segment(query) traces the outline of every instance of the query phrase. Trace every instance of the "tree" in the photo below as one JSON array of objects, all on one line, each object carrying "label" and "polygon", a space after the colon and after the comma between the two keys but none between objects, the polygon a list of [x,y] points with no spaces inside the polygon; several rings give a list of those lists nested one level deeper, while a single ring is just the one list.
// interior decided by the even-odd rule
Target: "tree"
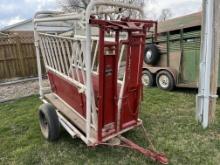
[{"label": "tree", "polygon": [[63,11],[68,12],[76,12],[81,11],[86,9],[90,1],[91,0],[57,0],[58,4],[61,6]]},{"label": "tree", "polygon": [[168,8],[166,8],[162,10],[160,15],[159,18],[160,21],[164,21],[172,17],[172,13],[170,9]]},{"label": "tree", "polygon": [[[58,4],[62,7],[63,11],[68,12],[77,12],[81,11],[86,10],[87,7],[90,1],[91,0],[57,0]],[[144,2],[147,0],[114,0],[112,1],[121,2],[127,4],[132,4],[138,6],[144,6]],[[109,0],[105,0],[107,1]]]}]

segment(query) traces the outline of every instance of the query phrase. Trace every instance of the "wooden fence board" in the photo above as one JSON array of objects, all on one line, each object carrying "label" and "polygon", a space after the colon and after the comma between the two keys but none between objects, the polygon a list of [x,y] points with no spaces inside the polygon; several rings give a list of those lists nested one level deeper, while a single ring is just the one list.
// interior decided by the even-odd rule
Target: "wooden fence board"
[{"label": "wooden fence board", "polygon": [[[0,80],[13,78],[18,77],[24,77],[37,76],[37,67],[35,51],[34,40],[33,36],[10,36],[8,37],[0,38]],[[43,67],[43,71],[45,72],[45,70]]]}]

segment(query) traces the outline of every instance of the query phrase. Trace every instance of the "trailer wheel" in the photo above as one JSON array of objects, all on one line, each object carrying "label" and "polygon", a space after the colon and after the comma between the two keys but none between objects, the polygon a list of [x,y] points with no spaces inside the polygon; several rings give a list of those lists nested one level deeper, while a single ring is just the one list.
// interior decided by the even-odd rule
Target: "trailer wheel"
[{"label": "trailer wheel", "polygon": [[148,70],[144,70],[142,73],[142,84],[146,87],[152,87],[154,84],[154,75],[150,72]]},{"label": "trailer wheel", "polygon": [[60,134],[60,125],[56,111],[54,107],[50,104],[42,104],[39,108],[39,118],[41,131],[45,139],[47,139],[49,141],[54,141],[58,139]]},{"label": "trailer wheel", "polygon": [[170,72],[166,71],[160,71],[156,76],[156,81],[158,88],[165,90],[170,91],[174,89],[175,83],[174,79]]},{"label": "trailer wheel", "polygon": [[156,45],[152,44],[148,45],[147,45],[145,49],[144,56],[144,62],[147,64],[153,65],[157,64],[158,60],[159,62],[160,56],[160,51]]}]

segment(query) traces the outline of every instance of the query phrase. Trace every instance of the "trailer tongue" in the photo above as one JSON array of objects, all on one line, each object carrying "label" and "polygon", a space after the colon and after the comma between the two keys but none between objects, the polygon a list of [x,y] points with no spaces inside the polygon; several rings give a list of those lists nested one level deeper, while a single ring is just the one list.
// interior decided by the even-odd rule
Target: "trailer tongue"
[{"label": "trailer tongue", "polygon": [[[41,129],[44,136],[49,140],[55,140],[58,136],[59,125],[53,123],[59,123],[69,132],[72,137],[79,137],[89,146],[95,146],[101,144],[129,147],[138,151],[150,158],[163,164],[169,163],[166,156],[151,150],[144,149],[131,141],[121,136],[125,132],[141,125],[142,121],[138,117],[142,93],[142,86],[141,79],[145,39],[149,30],[158,24],[153,21],[136,20],[127,18],[119,21],[112,21],[96,19],[91,13],[94,6],[101,5],[105,5],[116,6],[122,8],[127,8],[142,11],[139,8],[114,2],[91,1],[87,9],[86,16],[86,37],[82,36],[68,37],[61,35],[45,33],[37,28],[42,22],[65,21],[79,21],[83,18],[79,15],[40,13],[36,15],[35,24],[35,35],[38,63],[41,97],[45,104],[39,108]],[[41,82],[41,68],[40,53],[42,54],[45,67],[47,71],[52,93],[44,94]],[[91,36],[91,27],[96,27],[99,32],[98,38]],[[114,138],[118,138],[124,144],[113,144],[108,141]],[[51,16],[47,19],[48,14]]]}]

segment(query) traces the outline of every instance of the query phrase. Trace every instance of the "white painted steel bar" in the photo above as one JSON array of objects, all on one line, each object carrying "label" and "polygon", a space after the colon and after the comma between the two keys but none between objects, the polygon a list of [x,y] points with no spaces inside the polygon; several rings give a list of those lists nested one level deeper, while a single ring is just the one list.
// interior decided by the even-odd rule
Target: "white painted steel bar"
[{"label": "white painted steel bar", "polygon": [[45,41],[43,37],[40,37],[41,42],[40,40],[42,51],[42,52],[48,60],[48,62],[49,66],[52,66],[51,60],[48,54],[47,49],[45,46]]},{"label": "white painted steel bar", "polygon": [[75,134],[87,144],[87,138],[76,128],[67,120],[58,112],[57,112],[59,119],[60,122],[65,129],[69,131],[68,132],[71,134],[69,135],[73,135]]},{"label": "white painted steel bar", "polygon": [[68,76],[67,76],[56,70],[55,69],[48,66],[47,65],[47,69],[50,70],[59,76],[62,77],[69,82],[74,85],[81,89],[84,89],[82,90],[83,92],[85,88],[86,90],[86,86],[83,84],[73,79]]},{"label": "white painted steel bar", "polygon": [[69,43],[68,40],[66,40],[64,41],[65,45],[64,43],[66,50],[69,61],[71,60],[71,56],[69,47]]},{"label": "white painted steel bar", "polygon": [[74,63],[74,46],[76,43],[77,42],[72,42],[71,40],[70,44],[71,52],[72,55],[70,57],[70,65],[69,72],[73,75],[70,75],[74,78],[72,79],[76,79],[75,76],[76,78],[75,72],[74,72],[72,64]]},{"label": "white painted steel bar", "polygon": [[55,17],[43,18],[38,18],[34,19],[34,21],[35,23],[40,22],[47,22],[62,21],[75,20],[79,20],[84,16],[81,14],[77,14],[79,15],[73,14],[75,15],[68,15]]},{"label": "white painted steel bar", "polygon": [[118,63],[118,71],[120,71],[121,63],[122,63],[123,55],[125,49],[125,45],[123,44],[121,47],[121,49]]},{"label": "white painted steel bar", "polygon": [[54,37],[58,38],[63,39],[69,40],[78,41],[77,39],[69,37],[61,36],[55,35],[44,33],[38,33],[43,36]]},{"label": "white painted steel bar", "polygon": [[[91,105],[92,103],[91,108],[91,122],[95,127],[96,131],[98,127],[97,122],[98,124],[98,118],[97,109],[95,101],[95,97],[94,90],[91,90],[91,95],[92,101]],[[82,46],[83,54],[85,55],[86,46],[86,42],[85,39],[83,43],[82,41]],[[85,64],[85,56],[83,59],[83,70],[86,70],[85,66],[84,68]],[[91,40],[94,41],[91,43],[95,44],[95,40]],[[93,74],[93,70],[91,67],[91,71]],[[91,45],[91,48],[93,48],[93,45]],[[93,55],[93,59],[94,57],[96,55]],[[92,85],[92,80],[91,83]]]},{"label": "white painted steel bar", "polygon": [[[41,50],[42,56],[44,61],[44,65],[47,66],[49,65],[49,60],[46,55],[45,52],[44,48],[43,47],[42,40],[39,40],[40,47],[38,48]],[[40,49],[40,48],[41,48],[42,49]]]},{"label": "white painted steel bar", "polygon": [[56,38],[54,38],[56,46],[58,50],[59,62],[60,60],[61,67],[61,71],[65,74],[67,75],[66,71],[65,73],[64,59],[61,52],[61,45],[59,45],[59,40]]},{"label": "white painted steel bar", "polygon": [[36,31],[37,25],[35,25],[34,28],[35,29],[34,33],[35,43],[37,60],[38,72],[39,86],[39,90],[40,98],[43,98],[42,85],[42,75],[41,62],[40,57],[39,38],[40,40],[38,33]]},{"label": "white painted steel bar", "polygon": [[47,47],[45,45],[45,41],[44,37],[40,36],[40,40],[42,52],[42,54],[43,52],[48,60],[49,67],[50,66],[52,65],[51,60],[49,56],[47,51]]},{"label": "white painted steel bar", "polygon": [[[43,15],[42,17],[43,14],[45,18],[47,16],[48,18],[48,15],[61,14],[64,12],[54,11],[39,11],[35,13],[34,18],[34,19],[39,18],[40,15],[42,19]],[[45,17],[45,15],[46,15],[46,16]],[[35,22],[35,24],[36,24],[36,23]]]},{"label": "white painted steel bar", "polygon": [[48,42],[49,46],[49,49],[51,53],[53,59],[54,59],[56,68],[60,73],[60,70],[59,61],[55,52],[55,49],[53,40],[49,37],[47,37]]},{"label": "white painted steel bar", "polygon": [[[80,40],[84,39],[85,41],[86,39],[86,37],[81,35],[75,35],[74,38]],[[116,40],[114,39],[115,38],[105,37],[105,41],[110,41],[114,42]],[[99,39],[99,37],[93,36],[91,36],[91,40],[95,40],[98,41]]]},{"label": "white painted steel bar", "polygon": [[59,41],[61,45],[63,55],[65,66],[65,71],[67,76],[69,71],[68,68],[69,70],[68,65],[67,58],[67,54],[65,50],[64,44],[63,41],[64,43],[63,39],[59,39]]},{"label": "white painted steel bar", "polygon": [[52,51],[57,63],[59,73],[60,72],[62,72],[61,67],[61,66],[58,54],[56,45],[55,41],[56,42],[53,37],[49,37],[47,38],[51,41],[49,42],[51,45],[51,51]]},{"label": "white painted steel bar", "polygon": [[46,41],[46,43],[48,50],[50,56],[52,60],[54,65],[54,69],[58,70],[58,67],[57,62],[55,58],[55,56],[52,51],[51,45],[49,40],[48,37],[45,37]]},{"label": "white painted steel bar", "polygon": [[91,75],[91,28],[89,22],[90,17],[90,13],[92,9],[93,6],[88,5],[90,6],[87,7],[86,14],[87,12],[86,17],[86,49],[85,56],[86,74],[86,88],[87,86],[86,93],[86,131],[87,143],[89,143],[90,135],[91,127],[90,129],[91,121],[91,105],[92,101],[91,100],[92,88],[91,84],[92,80]]},{"label": "white painted steel bar", "polygon": [[81,42],[78,41],[77,44],[77,48],[78,48],[76,52],[76,57],[75,55],[76,58],[75,59],[76,73],[78,77],[78,80],[81,81],[81,76],[80,78],[81,72],[80,68],[79,70],[80,65],[79,60],[80,62],[79,58],[80,60],[80,56],[82,52],[81,47]]},{"label": "white painted steel bar", "polygon": [[[79,118],[85,122],[85,118],[77,111],[65,101],[60,97],[56,94],[55,93],[53,94],[56,98],[60,99],[58,100],[60,101],[66,106],[73,111],[74,111],[74,114],[76,114],[78,118]],[[94,127],[93,126],[93,128],[94,128]]]},{"label": "white painted steel bar", "polygon": [[[73,53],[72,58],[73,56],[72,60],[73,58],[73,63],[70,64],[74,64],[74,73],[75,73],[77,74],[73,76],[76,76],[76,80],[79,81],[80,81],[80,78],[78,70],[78,68],[77,64],[78,66],[77,62],[79,51],[80,51],[79,48],[78,42],[75,42],[76,47],[73,46],[73,44],[71,44],[72,48],[72,55]],[[70,66],[73,67],[73,65]]]},{"label": "white painted steel bar", "polygon": [[99,47],[98,42],[98,41],[95,42],[93,39],[94,43],[96,43],[95,48],[95,51],[93,57],[92,67],[92,71],[94,71],[95,62],[97,62],[98,50],[98,45]]},{"label": "white painted steel bar", "polygon": [[51,62],[51,67],[55,68],[56,69],[57,68],[55,60],[50,50],[49,43],[48,44],[49,40],[48,42],[47,37],[44,37],[45,43],[45,47],[49,58]]},{"label": "white painted steel bar", "polygon": [[[77,115],[77,117],[78,117],[85,122],[86,122],[86,119],[79,113],[77,112],[79,111],[77,111],[67,103],[61,98],[56,94],[54,92],[53,96],[54,94],[62,103],[73,111],[75,112],[73,113]],[[95,129],[95,127],[92,123],[91,127]]]},{"label": "white painted steel bar", "polygon": [[79,66],[81,69],[80,70],[82,74],[83,82],[85,85],[85,74],[84,67],[85,69],[84,62],[84,57],[82,60],[82,56],[86,53],[84,53],[85,47],[85,41],[81,41],[81,50],[79,56]]},{"label": "white painted steel bar", "polygon": [[69,76],[72,72],[73,75],[73,73],[71,65],[71,57],[69,44],[68,40],[65,40],[64,42],[64,46],[65,46],[68,58],[69,63],[68,67],[69,66],[68,72]]}]

